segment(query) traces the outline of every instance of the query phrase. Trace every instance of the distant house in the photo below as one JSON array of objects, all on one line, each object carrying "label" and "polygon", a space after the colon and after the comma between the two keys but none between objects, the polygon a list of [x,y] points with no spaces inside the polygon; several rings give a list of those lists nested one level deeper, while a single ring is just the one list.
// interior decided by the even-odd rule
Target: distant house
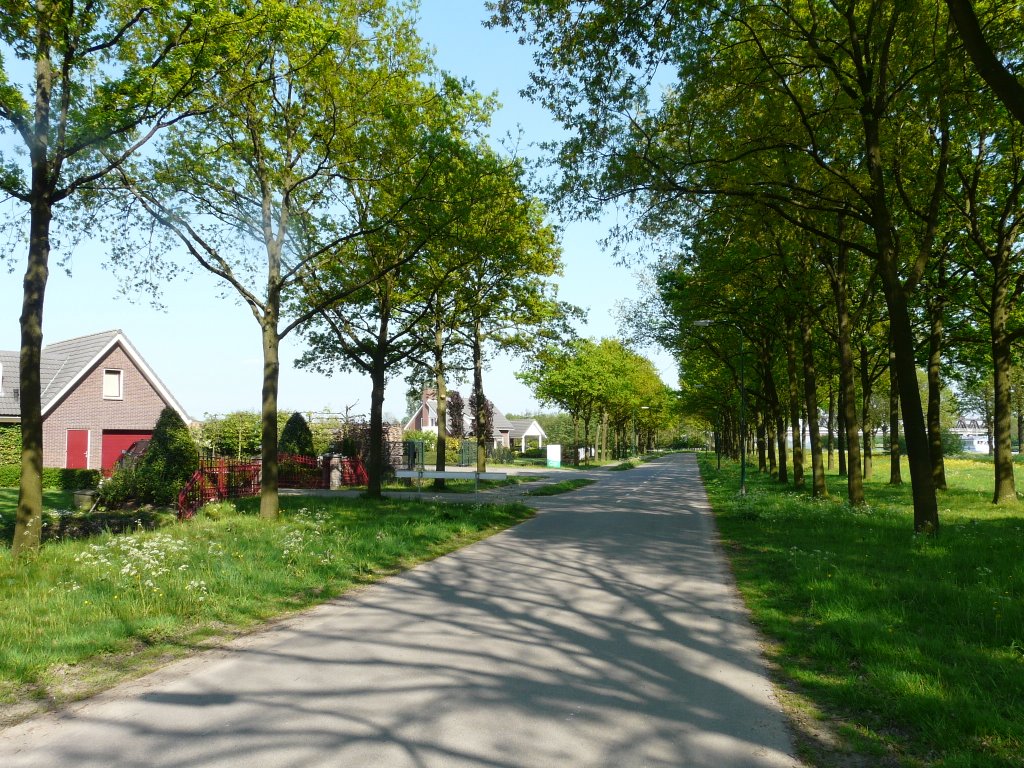
[{"label": "distant house", "polygon": [[[159,414],[165,406],[173,407],[187,423],[189,419],[184,410],[120,330],[112,330],[46,345],[42,350],[41,377],[44,453],[43,462],[46,467],[111,470],[117,459],[136,441],[151,438]],[[19,352],[0,351],[0,424],[20,424]]]},{"label": "distant house", "polygon": [[987,425],[984,420],[976,417],[961,417],[951,431],[960,437],[963,451],[977,453],[990,453],[990,448]]},{"label": "distant house", "polygon": [[520,445],[520,451],[526,451],[529,446],[536,441],[536,447],[540,448],[544,447],[545,442],[548,438],[545,432],[541,426],[535,419],[528,418],[526,419],[517,419],[511,421],[512,429],[510,437],[513,442],[518,441]]},{"label": "distant house", "polygon": [[[404,426],[404,431],[424,431],[436,433],[438,428],[437,402],[435,392],[427,388],[424,392],[419,408],[409,418]],[[514,425],[495,407],[493,411],[493,423],[491,439],[492,446],[510,448],[513,440]],[[471,427],[472,419],[468,409],[463,415],[463,433],[469,437],[474,436]],[[446,430],[448,436],[452,435],[450,424]],[[468,398],[463,399],[468,405]]]}]

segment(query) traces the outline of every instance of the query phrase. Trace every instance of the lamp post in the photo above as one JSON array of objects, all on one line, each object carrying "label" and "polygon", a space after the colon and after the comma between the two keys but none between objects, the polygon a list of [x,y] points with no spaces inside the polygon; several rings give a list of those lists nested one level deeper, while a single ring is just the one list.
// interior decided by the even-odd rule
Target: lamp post
[{"label": "lamp post", "polygon": [[[739,414],[740,428],[740,448],[741,472],[739,494],[746,495],[746,435],[745,412],[744,349],[744,338],[742,332],[737,325],[728,321],[721,321],[736,330],[739,338],[739,349],[740,365],[739,370],[740,404]],[[716,322],[711,320],[698,320],[692,324],[699,327],[709,327]]]}]

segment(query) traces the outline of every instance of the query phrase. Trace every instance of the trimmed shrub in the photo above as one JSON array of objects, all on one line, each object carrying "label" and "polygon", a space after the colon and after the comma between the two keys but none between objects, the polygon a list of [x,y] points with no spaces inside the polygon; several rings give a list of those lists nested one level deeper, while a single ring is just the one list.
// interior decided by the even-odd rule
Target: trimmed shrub
[{"label": "trimmed shrub", "polygon": [[42,472],[43,488],[48,489],[70,490],[71,491],[96,488],[102,476],[100,470],[78,469],[44,468]]},{"label": "trimmed shrub", "polygon": [[423,441],[423,448],[426,453],[435,453],[437,448],[437,433],[432,431],[409,430],[403,433],[403,441]]},{"label": "trimmed shrub", "polygon": [[21,458],[22,443],[21,434],[21,428],[19,424],[0,425],[0,466],[5,465],[19,465]]},{"label": "trimmed shrub", "polygon": [[312,432],[305,418],[300,413],[295,412],[288,419],[281,434],[278,449],[280,453],[306,457],[316,457]]},{"label": "trimmed shrub", "polygon": [[0,466],[0,487],[10,488],[17,487],[20,482],[20,465],[7,464]]},{"label": "trimmed shrub", "polygon": [[[42,484],[44,489],[51,490],[65,490],[70,491],[95,488],[99,482],[101,475],[99,470],[51,468],[44,468],[42,472]],[[18,487],[20,483],[20,465],[16,464],[0,465],[0,486],[9,488]]]},{"label": "trimmed shrub", "polygon": [[99,489],[100,502],[106,507],[117,508],[132,502],[165,506],[174,504],[181,488],[199,467],[198,449],[187,426],[174,408],[166,407],[160,414],[147,450],[135,465],[122,465]]}]

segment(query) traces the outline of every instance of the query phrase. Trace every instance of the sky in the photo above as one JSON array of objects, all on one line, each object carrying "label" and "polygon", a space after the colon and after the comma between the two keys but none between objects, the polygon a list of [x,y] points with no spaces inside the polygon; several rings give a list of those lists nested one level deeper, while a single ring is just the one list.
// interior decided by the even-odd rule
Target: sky
[{"label": "sky", "polygon": [[[262,357],[259,327],[249,310],[212,276],[182,259],[182,272],[164,287],[160,299],[163,309],[154,307],[148,296],[124,296],[114,274],[103,267],[105,255],[101,246],[82,244],[70,254],[54,251],[44,310],[44,344],[119,327],[192,418],[260,408]],[[420,0],[420,36],[435,49],[435,60],[441,68],[473,82],[480,93],[496,92],[502,106],[494,118],[491,134],[494,141],[521,129],[527,145],[558,137],[559,129],[542,108],[518,96],[527,83],[532,58],[508,30],[484,28],[484,0]],[[564,275],[558,280],[559,298],[587,309],[588,321],[577,330],[583,337],[617,337],[616,306],[639,297],[636,274],[619,265],[598,245],[612,222],[608,219],[596,222],[562,222]],[[297,369],[292,363],[303,351],[300,337],[290,336],[281,343],[280,411],[369,413],[370,380],[357,374],[341,373],[327,376]],[[526,386],[514,377],[522,362],[503,356],[491,360],[484,376],[484,392],[501,412],[519,414],[543,411]],[[0,349],[15,350],[20,347],[20,317],[25,254],[15,252],[9,262],[9,272],[0,261]],[[385,415],[392,419],[407,416],[404,375],[395,375],[386,392]],[[676,385],[675,363],[667,353],[643,349],[670,386]],[[449,382],[468,396],[470,383]],[[66,256],[70,277],[55,262]],[[538,151],[527,146],[523,153],[537,155]]]}]

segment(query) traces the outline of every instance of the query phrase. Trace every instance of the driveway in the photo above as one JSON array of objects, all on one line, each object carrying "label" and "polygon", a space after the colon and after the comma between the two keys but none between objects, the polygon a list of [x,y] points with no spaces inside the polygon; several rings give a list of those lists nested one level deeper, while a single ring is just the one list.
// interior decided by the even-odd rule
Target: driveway
[{"label": "driveway", "polygon": [[529,500],[541,513],[520,526],[218,650],[205,653],[70,708],[0,732],[0,766],[20,766],[294,766],[551,768],[565,766],[738,768],[796,766],[791,740],[765,674],[758,644],[713,538],[713,524],[692,455],[673,455],[629,471],[602,473],[600,483],[567,495]]}]

